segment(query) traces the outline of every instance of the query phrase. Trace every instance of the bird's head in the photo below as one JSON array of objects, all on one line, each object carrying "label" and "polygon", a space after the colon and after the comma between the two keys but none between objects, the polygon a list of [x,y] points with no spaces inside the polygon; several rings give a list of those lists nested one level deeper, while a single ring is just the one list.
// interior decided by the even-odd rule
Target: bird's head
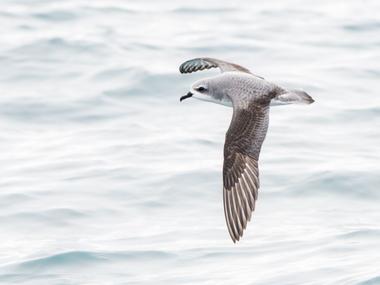
[{"label": "bird's head", "polygon": [[180,101],[192,97],[201,100],[215,103],[224,105],[231,106],[231,100],[227,95],[224,88],[220,81],[220,76],[216,76],[216,77],[198,80],[192,85],[190,91],[185,95],[180,98]]}]

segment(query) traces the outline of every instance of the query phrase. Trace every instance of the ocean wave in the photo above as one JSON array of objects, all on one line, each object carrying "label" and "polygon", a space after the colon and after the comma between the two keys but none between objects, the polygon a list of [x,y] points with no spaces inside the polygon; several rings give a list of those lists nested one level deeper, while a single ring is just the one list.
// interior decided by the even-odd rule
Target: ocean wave
[{"label": "ocean wave", "polygon": [[82,251],[70,251],[58,253],[46,256],[28,260],[19,263],[11,264],[1,267],[1,269],[12,267],[13,270],[22,272],[36,270],[34,269],[42,270],[50,268],[50,269],[60,267],[75,267],[93,264],[113,262],[121,261],[126,262],[150,262],[174,260],[178,258],[176,254],[164,251],[143,250],[112,252],[88,251]]},{"label": "ocean wave", "polygon": [[[378,79],[380,72],[378,29],[380,2],[347,0],[343,4],[325,0],[310,4],[295,0],[232,4],[226,1],[210,3],[200,0],[185,3],[170,0],[150,1],[100,1],[2,0],[1,5],[2,43],[0,47],[0,129],[0,284],[76,285],[81,284],[349,284],[371,285],[380,283],[377,248],[380,235],[378,225],[379,185],[379,124]],[[256,210],[242,240],[235,244],[230,240],[224,219],[222,193],[223,144],[232,113],[231,109],[190,99],[180,104],[179,97],[185,94],[195,80],[221,73],[217,69],[189,74],[179,74],[178,66],[185,60],[203,56],[215,57],[238,63],[274,82],[289,88],[303,88],[317,100],[311,106],[285,106],[271,109],[270,127],[260,158],[260,190]]]}]

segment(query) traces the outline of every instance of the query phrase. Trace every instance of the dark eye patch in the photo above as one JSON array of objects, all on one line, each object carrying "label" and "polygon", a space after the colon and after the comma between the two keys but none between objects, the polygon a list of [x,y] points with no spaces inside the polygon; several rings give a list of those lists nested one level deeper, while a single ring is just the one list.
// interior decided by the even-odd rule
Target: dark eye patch
[{"label": "dark eye patch", "polygon": [[197,91],[202,92],[206,91],[207,89],[205,87],[201,86],[199,87],[198,87]]}]

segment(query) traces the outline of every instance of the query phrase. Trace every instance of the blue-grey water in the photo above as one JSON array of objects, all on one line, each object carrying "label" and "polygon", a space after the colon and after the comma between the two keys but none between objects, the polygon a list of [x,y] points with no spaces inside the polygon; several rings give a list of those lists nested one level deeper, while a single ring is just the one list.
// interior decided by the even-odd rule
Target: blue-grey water
[{"label": "blue-grey water", "polygon": [[[1,0],[0,8],[0,284],[352,284],[371,285],[380,284],[380,3],[376,0],[314,1],[295,0],[229,1],[65,0]],[[309,106],[285,106],[272,108],[270,127],[260,156],[261,186],[256,212],[239,244],[232,244],[225,225],[222,200],[222,167],[224,136],[229,124],[232,110],[222,106],[194,100],[178,101],[195,79],[219,73],[213,70],[187,75],[180,75],[177,68],[182,61],[199,56],[209,56],[240,63],[269,80],[288,88],[304,88],[317,102]]]}]

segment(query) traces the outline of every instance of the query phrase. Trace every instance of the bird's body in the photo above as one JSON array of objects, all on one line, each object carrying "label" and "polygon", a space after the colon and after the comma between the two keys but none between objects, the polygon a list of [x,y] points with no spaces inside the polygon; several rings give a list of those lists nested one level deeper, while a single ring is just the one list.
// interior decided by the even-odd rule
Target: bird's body
[{"label": "bird's body", "polygon": [[[215,97],[210,98],[220,99],[219,103],[217,99],[213,102],[230,106],[234,106],[238,108],[245,108],[253,100],[267,100],[271,96],[278,87],[274,84],[257,77],[250,74],[239,72],[231,71],[213,77],[198,81],[199,84],[202,84],[202,81],[213,82],[213,84],[224,91],[218,94],[223,93],[223,96]],[[206,96],[194,96],[194,97],[201,100],[208,100],[201,97],[205,97]]]},{"label": "bird's body", "polygon": [[227,226],[231,237],[234,242],[239,241],[255,207],[255,203],[258,197],[259,179],[258,162],[261,148],[267,132],[269,121],[269,110],[271,105],[298,103],[311,104],[314,100],[309,95],[302,91],[295,90],[289,91],[252,73],[247,69],[238,65],[215,59],[207,58],[197,58],[183,63],[180,67],[181,73],[190,73],[195,71],[217,67],[221,68],[222,74],[200,80],[194,83],[190,92],[185,96],[181,97],[182,100],[191,96],[201,100],[208,101],[233,107],[233,114],[230,126],[226,134],[224,149],[223,180],[223,191],[224,209]]}]

